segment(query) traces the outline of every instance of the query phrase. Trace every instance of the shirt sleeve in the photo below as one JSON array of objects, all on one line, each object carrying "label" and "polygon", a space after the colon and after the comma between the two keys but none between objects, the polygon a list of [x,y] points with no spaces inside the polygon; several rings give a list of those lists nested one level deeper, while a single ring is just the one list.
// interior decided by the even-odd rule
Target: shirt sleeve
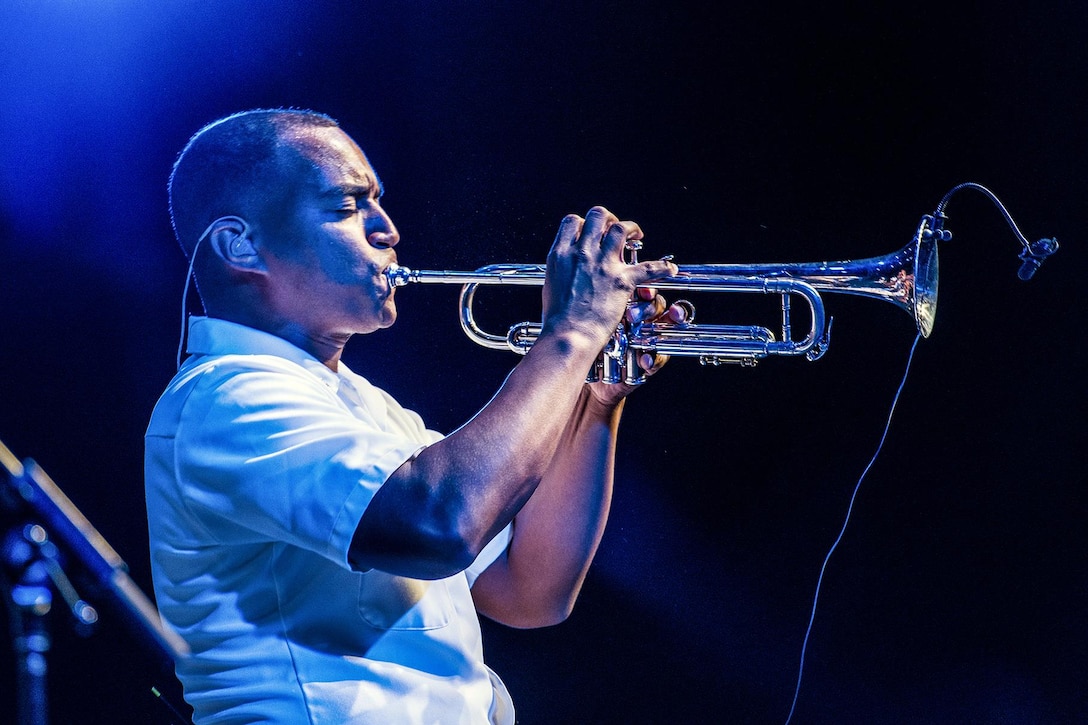
[{"label": "shirt sleeve", "polygon": [[513,522],[511,522],[485,546],[474,562],[465,571],[470,588],[481,573],[489,567],[508,547],[512,537]]},{"label": "shirt sleeve", "polygon": [[346,566],[348,548],[359,520],[376,491],[399,466],[432,440],[403,431],[383,429],[378,420],[368,419],[367,410],[350,410],[323,381],[294,373],[272,367],[208,374],[187,402],[177,432],[177,477],[190,510],[201,520],[213,540],[226,545],[279,541],[309,549]]}]

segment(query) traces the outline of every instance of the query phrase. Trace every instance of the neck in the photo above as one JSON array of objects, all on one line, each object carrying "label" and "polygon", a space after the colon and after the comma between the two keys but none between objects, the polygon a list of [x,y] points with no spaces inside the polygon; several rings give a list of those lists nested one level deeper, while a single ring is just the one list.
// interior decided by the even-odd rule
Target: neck
[{"label": "neck", "polygon": [[318,335],[291,324],[265,328],[265,331],[282,338],[311,355],[335,373],[337,370],[343,349],[350,335],[328,334]]},{"label": "neck", "polygon": [[344,346],[351,335],[347,333],[316,333],[294,320],[280,319],[270,319],[267,315],[247,314],[240,310],[224,311],[208,312],[213,316],[250,327],[279,337],[294,345],[312,356],[334,372],[338,371],[338,366]]}]

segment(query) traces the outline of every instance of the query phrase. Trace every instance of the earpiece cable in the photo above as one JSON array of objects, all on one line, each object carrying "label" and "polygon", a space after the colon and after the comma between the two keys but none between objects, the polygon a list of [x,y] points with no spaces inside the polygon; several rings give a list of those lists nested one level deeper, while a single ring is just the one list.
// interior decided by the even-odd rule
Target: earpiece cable
[{"label": "earpiece cable", "polygon": [[184,285],[181,303],[181,316],[180,331],[176,362],[176,368],[180,370],[187,334],[187,301],[189,289],[192,281],[195,259],[201,244],[210,233],[216,222],[212,222],[200,236],[191,253]]}]

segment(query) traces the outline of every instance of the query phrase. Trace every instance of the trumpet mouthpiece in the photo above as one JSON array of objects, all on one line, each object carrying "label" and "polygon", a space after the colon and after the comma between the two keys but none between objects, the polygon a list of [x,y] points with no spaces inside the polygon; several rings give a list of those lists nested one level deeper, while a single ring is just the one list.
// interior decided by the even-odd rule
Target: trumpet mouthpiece
[{"label": "trumpet mouthpiece", "polygon": [[386,277],[390,287],[399,287],[407,285],[411,281],[412,271],[411,269],[392,263],[386,269],[384,273]]}]

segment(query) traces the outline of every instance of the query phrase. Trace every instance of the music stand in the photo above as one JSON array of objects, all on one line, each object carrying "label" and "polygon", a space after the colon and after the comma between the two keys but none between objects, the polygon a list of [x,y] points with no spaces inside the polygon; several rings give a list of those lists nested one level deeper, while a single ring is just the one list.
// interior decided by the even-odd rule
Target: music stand
[{"label": "music stand", "polygon": [[[134,629],[144,645],[157,656],[167,658],[170,664],[188,655],[188,647],[177,634],[164,628],[154,605],[129,576],[125,562],[33,459],[20,460],[0,441],[0,553],[0,562],[9,584],[18,691],[19,725],[43,725],[47,724],[46,655],[50,645],[50,635],[45,618],[51,608],[54,593],[60,594],[74,617],[74,627],[89,631],[98,620],[97,610],[81,597],[72,584],[72,577],[86,582],[91,592],[106,597]],[[79,567],[79,576],[68,577],[65,566]]]}]

